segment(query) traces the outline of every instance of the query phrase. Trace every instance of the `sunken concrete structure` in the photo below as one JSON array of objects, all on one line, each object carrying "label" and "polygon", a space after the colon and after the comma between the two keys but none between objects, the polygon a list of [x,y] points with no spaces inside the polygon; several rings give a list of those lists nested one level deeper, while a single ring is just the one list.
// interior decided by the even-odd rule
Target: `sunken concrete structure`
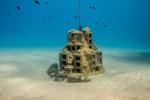
[{"label": "sunken concrete structure", "polygon": [[70,30],[68,33],[68,42],[62,50],[60,51],[59,56],[59,67],[58,71],[50,75],[53,77],[57,77],[66,78],[70,81],[88,81],[91,79],[88,77],[95,75],[104,73],[102,57],[102,52],[98,50],[96,46],[93,42],[92,37],[93,35],[89,28],[87,28],[89,27],[78,30]]},{"label": "sunken concrete structure", "polygon": [[102,73],[103,71],[102,54],[102,52],[97,50],[97,49],[94,43],[93,42],[92,37],[92,33],[89,28],[85,28],[81,30],[70,30],[68,36],[68,42],[66,46],[62,49],[59,55],[59,62],[60,70],[65,72],[69,74],[70,73],[81,73],[86,75],[90,75],[98,73]]}]

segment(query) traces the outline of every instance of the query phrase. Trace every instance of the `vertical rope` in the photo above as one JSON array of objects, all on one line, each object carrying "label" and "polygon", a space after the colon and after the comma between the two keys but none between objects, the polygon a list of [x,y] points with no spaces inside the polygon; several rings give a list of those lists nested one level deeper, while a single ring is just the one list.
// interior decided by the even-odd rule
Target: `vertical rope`
[{"label": "vertical rope", "polygon": [[78,0],[78,26],[80,31],[81,27],[81,18],[80,13],[81,7],[80,9],[81,4],[80,6],[81,1],[80,3],[81,0]]}]

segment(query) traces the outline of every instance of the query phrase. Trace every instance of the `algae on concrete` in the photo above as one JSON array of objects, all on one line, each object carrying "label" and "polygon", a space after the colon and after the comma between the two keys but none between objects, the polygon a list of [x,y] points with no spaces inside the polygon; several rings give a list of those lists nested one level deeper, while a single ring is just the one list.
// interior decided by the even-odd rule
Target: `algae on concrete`
[{"label": "algae on concrete", "polygon": [[[59,78],[65,78],[69,80],[67,81],[75,82],[75,81],[79,82],[86,81],[90,81],[90,76],[94,76],[95,75],[104,73],[103,63],[102,58],[102,51],[99,51],[95,44],[93,43],[92,36],[93,35],[89,28],[87,27],[85,28],[80,29],[82,30],[70,30],[68,33],[68,42],[62,50],[60,51],[59,56],[59,67],[58,72],[52,72],[50,67],[48,71],[47,70],[48,74],[52,77]],[[52,65],[51,67],[53,68]],[[60,80],[61,82],[61,79]]]}]

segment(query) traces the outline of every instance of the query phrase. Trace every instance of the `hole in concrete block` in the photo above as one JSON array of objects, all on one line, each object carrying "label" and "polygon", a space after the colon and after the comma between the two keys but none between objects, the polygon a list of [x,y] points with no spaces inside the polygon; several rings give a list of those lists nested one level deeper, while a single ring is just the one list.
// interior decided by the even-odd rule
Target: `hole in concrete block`
[{"label": "hole in concrete block", "polygon": [[76,60],[80,60],[80,57],[78,56],[76,56]]},{"label": "hole in concrete block", "polygon": [[89,34],[89,38],[92,38],[92,34]]},{"label": "hole in concrete block", "polygon": [[92,44],[92,40],[90,38],[89,43]]},{"label": "hole in concrete block", "polygon": [[76,34],[71,34],[71,37],[74,37],[75,35]]},{"label": "hole in concrete block", "polygon": [[93,61],[93,65],[95,65],[95,61]]},{"label": "hole in concrete block", "polygon": [[98,71],[99,71],[99,67],[96,67],[95,70]]},{"label": "hole in concrete block", "polygon": [[69,46],[67,47],[68,51],[71,51],[71,47]]},{"label": "hole in concrete block", "polygon": [[100,59],[100,63],[102,63],[102,59]]},{"label": "hole in concrete block", "polygon": [[95,55],[93,55],[93,58],[95,58]]},{"label": "hole in concrete block", "polygon": [[66,61],[62,61],[62,64],[65,65],[66,65]]},{"label": "hole in concrete block", "polygon": [[79,64],[77,61],[76,66],[80,66],[80,62]]},{"label": "hole in concrete block", "polygon": [[89,47],[90,48],[92,48],[91,44]]},{"label": "hole in concrete block", "polygon": [[78,74],[79,73],[82,71],[79,69],[76,70]]},{"label": "hole in concrete block", "polygon": [[77,46],[77,50],[81,49],[80,48],[80,46]]},{"label": "hole in concrete block", "polygon": [[62,59],[66,59],[66,55],[62,55]]},{"label": "hole in concrete block", "polygon": [[76,50],[75,46],[72,46],[72,51],[75,51]]}]

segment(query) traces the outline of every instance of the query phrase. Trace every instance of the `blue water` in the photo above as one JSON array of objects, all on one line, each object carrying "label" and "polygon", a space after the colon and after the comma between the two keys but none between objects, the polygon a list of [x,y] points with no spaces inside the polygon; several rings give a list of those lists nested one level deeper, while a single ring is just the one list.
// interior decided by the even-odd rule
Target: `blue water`
[{"label": "blue water", "polygon": [[[0,0],[0,100],[50,100],[66,100],[73,99],[94,100],[98,99],[101,100],[123,100],[149,100],[150,96],[150,58],[150,0],[81,0],[81,25],[85,27],[89,26],[94,34],[93,38],[98,47],[102,48],[103,56],[103,66],[105,70],[104,76],[92,78],[92,81],[86,84],[79,83],[77,84],[68,84],[64,83],[58,84],[50,79],[46,73],[47,70],[52,63],[59,63],[59,55],[58,55],[60,48],[63,48],[67,41],[67,31],[73,28],[77,29],[78,28],[76,16],[77,14],[77,0],[38,0],[41,4],[37,4],[32,0]],[[95,9],[89,9],[90,6],[95,7]]]},{"label": "blue water", "polygon": [[[16,48],[25,47],[62,47],[67,41],[67,30],[74,28],[78,28],[77,24],[77,20],[73,17],[77,15],[77,0],[38,0],[41,4],[37,4],[32,0],[0,0],[0,48],[7,48],[12,47]],[[150,39],[149,41],[150,35],[150,5],[149,7],[150,1],[148,0],[81,0],[81,25],[84,27],[90,27],[94,34],[94,40],[97,44],[103,48],[120,48],[150,50]],[[90,6],[95,6],[96,9],[89,9]],[[18,5],[21,9],[19,11],[17,8]],[[46,1],[49,4],[45,4]],[[97,22],[99,24],[94,24]],[[106,27],[103,26],[106,25]]]}]

